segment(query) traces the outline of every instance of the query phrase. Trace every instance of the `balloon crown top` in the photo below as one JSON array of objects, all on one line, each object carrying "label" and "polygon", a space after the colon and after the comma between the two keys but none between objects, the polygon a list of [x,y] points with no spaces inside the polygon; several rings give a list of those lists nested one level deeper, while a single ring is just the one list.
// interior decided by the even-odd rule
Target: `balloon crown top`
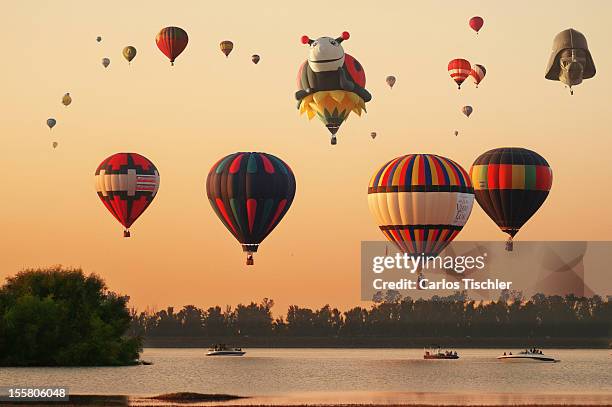
[{"label": "balloon crown top", "polygon": [[[339,43],[350,38],[350,33],[344,30],[339,38],[338,36],[335,40]],[[302,44],[306,44],[311,45],[316,41],[305,35],[304,34],[301,38],[301,39]]]}]

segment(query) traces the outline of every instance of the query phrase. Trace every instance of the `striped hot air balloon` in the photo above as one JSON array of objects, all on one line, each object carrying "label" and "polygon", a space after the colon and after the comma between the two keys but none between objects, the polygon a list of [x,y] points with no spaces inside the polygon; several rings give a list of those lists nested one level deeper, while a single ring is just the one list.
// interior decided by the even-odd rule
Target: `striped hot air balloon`
[{"label": "striped hot air balloon", "polygon": [[159,188],[160,178],[158,171],[151,161],[136,153],[117,153],[105,159],[97,168],[95,174],[95,185],[98,196],[109,211],[125,228],[123,237],[130,237],[129,229],[136,220],[148,207],[156,195]]},{"label": "striped hot air balloon", "polygon": [[178,27],[169,26],[162,29],[156,36],[156,43],[161,52],[168,57],[173,66],[175,60],[185,49],[188,43],[188,35],[186,31]]},{"label": "striped hot air balloon", "polygon": [[469,75],[471,76],[476,86],[477,88],[479,84],[482,81],[486,74],[486,70],[484,66],[479,64],[475,64],[472,68]]},{"label": "striped hot air balloon", "polygon": [[253,253],[257,251],[260,244],[273,229],[278,225],[289,209],[294,199],[296,184],[294,174],[287,164],[271,154],[254,152],[237,152],[221,159],[211,168],[206,181],[207,196],[214,211],[225,226],[239,242],[247,256],[247,265],[253,265]]},{"label": "striped hot air balloon", "polygon": [[512,240],[521,228],[535,213],[546,200],[552,185],[552,170],[546,160],[537,153],[528,149],[511,147],[509,148],[499,148],[488,151],[479,156],[471,167],[470,174],[474,187],[477,202],[487,214],[498,226],[501,230],[509,235],[507,250],[512,251]]},{"label": "striped hot air balloon", "polygon": [[464,81],[469,75],[471,71],[471,67],[470,62],[464,59],[454,59],[449,62],[448,67],[448,72],[453,80],[457,83],[459,89]]},{"label": "striped hot air balloon", "polygon": [[383,165],[371,179],[368,190],[368,200],[369,208],[383,234],[403,252],[412,255],[436,256],[457,236],[469,218],[473,206],[474,192],[468,173],[459,165],[450,159],[432,154],[412,154],[399,157]]}]

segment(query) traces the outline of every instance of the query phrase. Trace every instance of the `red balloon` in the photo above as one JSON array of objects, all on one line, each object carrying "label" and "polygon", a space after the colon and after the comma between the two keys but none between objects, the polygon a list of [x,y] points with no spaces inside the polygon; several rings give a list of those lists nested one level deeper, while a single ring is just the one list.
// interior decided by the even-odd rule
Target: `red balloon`
[{"label": "red balloon", "polygon": [[449,74],[453,80],[457,83],[459,90],[461,85],[464,81],[469,75],[471,71],[471,66],[470,62],[464,59],[454,59],[449,62],[448,66],[448,70]]},{"label": "red balloon", "polygon": [[159,49],[170,59],[171,65],[173,65],[176,58],[183,52],[187,45],[188,41],[188,35],[184,30],[178,27],[165,27],[156,35],[156,43]]},{"label": "red balloon", "polygon": [[484,19],[478,16],[474,16],[476,17],[472,17],[469,21],[469,24],[472,29],[478,33],[478,32],[482,27],[484,23]]},{"label": "red balloon", "polygon": [[151,203],[158,191],[160,179],[158,171],[151,161],[136,153],[117,153],[105,159],[96,169],[95,178],[96,192],[105,206],[111,213],[125,228],[124,237],[130,237],[129,228]]}]

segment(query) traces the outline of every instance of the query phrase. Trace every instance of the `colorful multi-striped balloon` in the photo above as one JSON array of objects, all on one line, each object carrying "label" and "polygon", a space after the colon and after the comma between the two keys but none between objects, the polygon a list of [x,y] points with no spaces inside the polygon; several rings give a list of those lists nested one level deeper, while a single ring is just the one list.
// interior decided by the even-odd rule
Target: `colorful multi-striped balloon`
[{"label": "colorful multi-striped balloon", "polygon": [[130,227],[152,202],[159,188],[160,180],[159,172],[150,160],[136,153],[117,153],[105,159],[97,168],[95,174],[95,185],[98,196],[109,211],[125,228],[123,237],[130,237]]},{"label": "colorful multi-striped balloon", "polygon": [[232,234],[242,244],[243,251],[247,252],[247,265],[253,265],[253,253],[257,251],[260,244],[278,224],[286,214],[293,201],[296,188],[295,177],[289,166],[280,159],[270,154],[255,152],[238,152],[227,156],[218,161],[211,169],[208,175],[206,183],[207,195],[211,205],[218,217]]},{"label": "colorful multi-striped balloon", "polygon": [[546,160],[536,152],[523,148],[508,147],[494,149],[486,152],[478,157],[471,168],[470,173],[477,202],[492,220],[498,225],[501,230],[510,236],[508,250],[512,249],[511,242],[522,226],[530,219],[546,200],[552,185],[552,170]]},{"label": "colorful multi-striped balloon", "polygon": [[410,154],[392,160],[381,167],[371,179],[368,190],[368,200],[369,208],[384,235],[403,252],[412,255],[436,256],[458,235],[470,216],[474,199],[474,193],[468,173],[458,164],[447,158],[432,154]]},{"label": "colorful multi-striped balloon", "polygon": [[457,84],[460,90],[461,85],[469,75],[471,70],[471,66],[470,62],[464,59],[454,59],[449,62],[448,67],[448,72],[451,77]]}]

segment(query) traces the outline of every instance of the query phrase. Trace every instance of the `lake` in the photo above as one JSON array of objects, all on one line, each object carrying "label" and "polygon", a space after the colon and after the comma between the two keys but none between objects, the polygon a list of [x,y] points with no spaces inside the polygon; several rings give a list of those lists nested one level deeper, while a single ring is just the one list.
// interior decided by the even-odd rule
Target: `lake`
[{"label": "lake", "polygon": [[[246,396],[255,396],[273,403],[325,402],[329,400],[360,402],[376,401],[382,403],[413,401],[418,396],[421,403],[438,403],[445,400],[498,403],[502,400],[515,403],[536,402],[541,398],[547,402],[571,402],[575,400],[612,403],[612,358],[609,350],[547,350],[545,353],[560,359],[561,363],[504,363],[494,359],[505,350],[497,349],[459,349],[460,360],[428,361],[422,359],[423,349],[248,349],[245,357],[205,357],[205,349],[146,348],[141,357],[154,363],[150,366],[73,368],[0,368],[0,386],[67,386],[72,394],[118,394],[143,396],[183,391],[203,393],[222,393]],[[485,394],[498,396],[492,399],[482,398]]]}]

